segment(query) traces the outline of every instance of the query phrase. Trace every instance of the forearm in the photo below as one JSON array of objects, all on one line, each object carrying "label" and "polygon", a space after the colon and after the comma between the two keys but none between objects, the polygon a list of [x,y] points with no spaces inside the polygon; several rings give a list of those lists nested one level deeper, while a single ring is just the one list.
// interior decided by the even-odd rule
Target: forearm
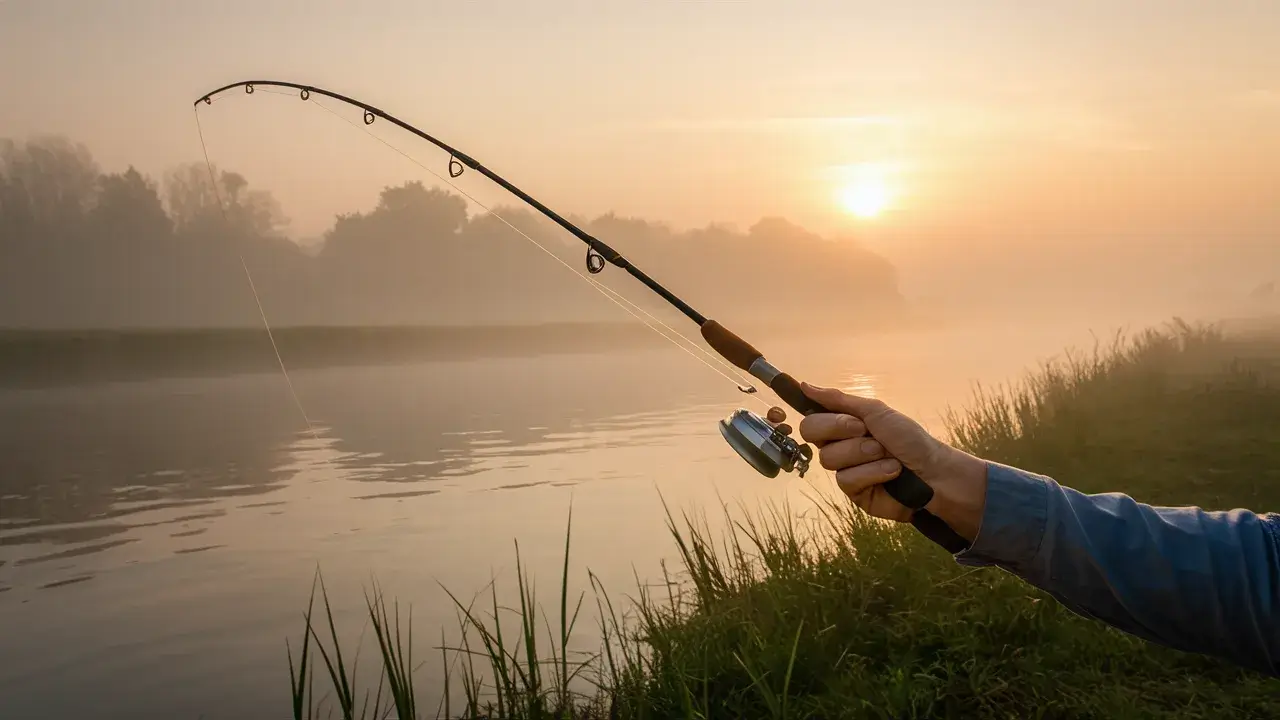
[{"label": "forearm", "polygon": [[1048,478],[990,462],[986,466],[986,498],[976,538],[970,548],[955,557],[965,565],[998,565],[1053,595],[1067,607],[1138,636],[1178,649],[1217,656],[1273,675],[1280,675],[1280,515],[1259,515],[1246,511],[1208,512],[1195,508],[1151,507],[1119,493],[1084,495]]}]

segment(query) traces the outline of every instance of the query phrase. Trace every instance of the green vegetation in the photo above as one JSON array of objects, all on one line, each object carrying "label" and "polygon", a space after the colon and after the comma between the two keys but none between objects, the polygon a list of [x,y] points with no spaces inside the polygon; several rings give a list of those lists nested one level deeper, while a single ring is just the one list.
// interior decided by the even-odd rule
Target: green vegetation
[{"label": "green vegetation", "polygon": [[[966,569],[909,529],[885,527],[835,498],[804,518],[785,506],[732,514],[735,531],[716,538],[702,519],[669,514],[670,529],[684,568],[658,595],[642,586],[625,620],[598,582],[592,582],[604,640],[599,654],[571,659],[570,640],[584,598],[569,596],[569,536],[555,624],[544,614],[522,569],[519,608],[500,608],[495,590],[483,612],[458,600],[463,640],[437,650],[462,669],[444,680],[461,691],[465,707],[442,705],[438,713],[450,717],[554,718],[565,717],[1133,718],[1268,718],[1280,716],[1280,683],[1210,659],[1160,648],[1072,614],[1046,595],[997,569]],[[1280,401],[1280,343],[1264,338],[1235,339],[1177,323],[1165,332],[1149,332],[1101,351],[1047,366],[1018,386],[979,392],[974,408],[950,416],[952,439],[980,456],[1038,470],[1085,491],[1121,490],[1152,504],[1197,504],[1207,508],[1280,508]],[[371,702],[351,687],[330,615],[327,631],[308,620],[300,656],[291,655],[296,717],[312,717],[324,695],[343,717],[424,716],[433,709],[414,707],[410,637],[375,592],[368,608],[386,670]],[[329,678],[315,680],[317,652]]]}]

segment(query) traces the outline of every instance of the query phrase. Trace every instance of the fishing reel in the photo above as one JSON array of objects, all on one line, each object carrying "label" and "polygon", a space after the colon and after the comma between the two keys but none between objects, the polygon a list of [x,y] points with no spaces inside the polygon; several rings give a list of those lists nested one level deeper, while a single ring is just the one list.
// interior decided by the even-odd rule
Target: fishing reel
[{"label": "fishing reel", "polygon": [[771,478],[778,476],[780,471],[797,471],[802,479],[808,469],[814,451],[808,444],[801,444],[779,431],[764,418],[753,412],[740,408],[718,423],[721,434],[733,449],[760,473]]}]

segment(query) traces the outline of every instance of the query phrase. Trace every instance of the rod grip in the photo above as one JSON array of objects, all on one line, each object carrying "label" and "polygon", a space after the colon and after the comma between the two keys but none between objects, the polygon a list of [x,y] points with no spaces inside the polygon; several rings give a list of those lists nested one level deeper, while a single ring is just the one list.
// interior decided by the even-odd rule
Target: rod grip
[{"label": "rod grip", "polygon": [[[970,543],[939,518],[923,508],[933,499],[934,489],[903,463],[902,470],[898,476],[882,485],[886,492],[901,504],[913,511],[912,524],[925,536],[954,554],[967,548]],[[834,412],[805,395],[799,383],[787,373],[779,373],[770,384],[770,388],[786,403],[805,416],[825,412]]]},{"label": "rod grip", "polygon": [[708,319],[700,327],[701,334],[709,346],[734,365],[743,370],[749,372],[753,363],[762,356],[762,353],[747,342],[715,321]]}]

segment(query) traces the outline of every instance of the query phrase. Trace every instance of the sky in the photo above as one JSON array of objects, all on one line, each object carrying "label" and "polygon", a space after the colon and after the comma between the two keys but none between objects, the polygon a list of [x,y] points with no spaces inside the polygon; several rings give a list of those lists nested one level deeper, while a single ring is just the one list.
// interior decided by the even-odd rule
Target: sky
[{"label": "sky", "polygon": [[[1230,254],[1221,279],[1280,259],[1280,90],[1280,6],[1275,1],[981,2],[730,2],[365,0],[360,2],[0,0],[0,138],[57,132],[86,143],[106,170],[133,164],[152,175],[202,156],[191,103],[212,88],[242,79],[279,79],[318,85],[377,105],[462,149],[561,213],[635,215],[687,228],[722,222],[745,228],[763,216],[782,216],[823,233],[859,238],[904,266],[918,266],[916,285],[934,283],[959,259],[1035,257],[1052,267],[1058,257],[1125,256],[1119,272],[1131,272],[1153,254],[1190,271]],[[368,208],[383,185],[431,176],[365,134],[296,99],[266,94],[230,98],[199,111],[212,160],[276,194],[299,238],[323,233],[335,213]],[[441,174],[448,158],[421,142],[379,124],[370,130]],[[485,203],[512,201],[471,176],[463,184]],[[334,103],[333,110],[358,121],[358,115]]]}]

